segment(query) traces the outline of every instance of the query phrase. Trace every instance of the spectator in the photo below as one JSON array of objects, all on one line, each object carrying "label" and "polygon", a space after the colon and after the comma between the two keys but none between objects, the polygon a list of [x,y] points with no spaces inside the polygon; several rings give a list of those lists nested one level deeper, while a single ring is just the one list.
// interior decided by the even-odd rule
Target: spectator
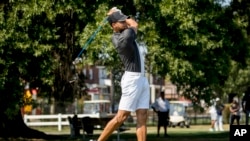
[{"label": "spectator", "polygon": [[230,112],[230,125],[233,125],[234,124],[234,120],[236,120],[237,125],[240,125],[239,120],[240,122],[240,104],[239,104],[237,99],[235,98],[234,98],[232,103],[231,104],[229,108]]},{"label": "spectator", "polygon": [[223,105],[220,99],[221,98],[216,98],[216,105],[215,106],[217,114],[217,120],[215,124],[215,130],[218,131],[219,130],[220,131],[224,131],[223,126],[223,111],[225,107],[224,104]]},{"label": "spectator", "polygon": [[246,121],[245,119],[246,122],[244,123],[247,125],[249,125],[249,121],[250,107],[250,88],[249,86],[246,92],[243,97],[242,101],[242,105],[243,111],[245,114]]},{"label": "spectator", "polygon": [[159,137],[160,131],[160,127],[163,126],[164,128],[164,136],[166,137],[170,136],[167,133],[167,128],[169,120],[169,112],[170,106],[169,102],[165,97],[165,96],[164,92],[161,92],[159,98],[157,98],[155,103],[153,103],[152,107],[155,113],[156,112],[158,116],[158,118],[157,133],[157,137]]},{"label": "spectator", "polygon": [[211,126],[209,130],[210,131],[215,131],[215,126],[217,119],[217,114],[214,102],[214,100],[212,104],[209,108],[209,111],[211,119]]}]

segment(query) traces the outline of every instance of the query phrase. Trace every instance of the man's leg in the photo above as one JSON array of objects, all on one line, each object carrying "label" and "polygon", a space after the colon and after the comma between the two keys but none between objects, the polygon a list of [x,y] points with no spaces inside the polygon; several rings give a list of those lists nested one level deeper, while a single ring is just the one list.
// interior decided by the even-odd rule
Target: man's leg
[{"label": "man's leg", "polygon": [[161,128],[159,118],[160,120],[159,116],[158,118],[157,131],[157,137],[161,136],[160,135],[160,130]]},{"label": "man's leg", "polygon": [[215,130],[216,121],[216,119],[217,121],[216,116],[218,116],[212,113],[211,116],[211,128],[208,130],[213,131]]},{"label": "man's leg", "polygon": [[167,128],[165,123],[164,125],[164,135],[166,138],[167,134]]},{"label": "man's leg", "polygon": [[160,112],[156,113],[158,114],[158,120],[157,131],[157,135],[159,138],[160,134],[161,123],[162,125],[161,120],[161,113]]},{"label": "man's leg", "polygon": [[130,114],[130,112],[129,111],[119,110],[118,111],[118,112],[115,117],[111,120],[110,120],[106,126],[98,139],[98,141],[106,141],[108,138],[113,132],[115,130],[125,121]]},{"label": "man's leg", "polygon": [[160,125],[158,120],[157,131],[157,137],[161,136],[160,135]]},{"label": "man's leg", "polygon": [[237,125],[240,125],[240,116],[237,115],[236,118]]},{"label": "man's leg", "polygon": [[230,117],[230,125],[233,125],[234,123],[235,117],[236,116],[231,114]]},{"label": "man's leg", "polygon": [[218,131],[219,129],[219,116],[217,114],[217,117],[214,123],[214,127],[215,131]]},{"label": "man's leg", "polygon": [[220,131],[224,131],[223,126],[223,116],[221,114],[219,117],[219,129]]},{"label": "man's leg", "polygon": [[164,115],[164,136],[167,137],[167,131],[168,121],[167,120],[168,116],[168,112],[165,112]]},{"label": "man's leg", "polygon": [[147,121],[147,117],[148,113],[146,112],[149,110],[145,109],[138,109],[137,111],[136,109],[137,122],[136,133],[137,137],[137,141],[146,141],[147,131],[147,127],[146,125]]},{"label": "man's leg", "polygon": [[249,113],[250,111],[248,110],[247,109],[245,115],[246,121],[246,125],[249,125]]}]

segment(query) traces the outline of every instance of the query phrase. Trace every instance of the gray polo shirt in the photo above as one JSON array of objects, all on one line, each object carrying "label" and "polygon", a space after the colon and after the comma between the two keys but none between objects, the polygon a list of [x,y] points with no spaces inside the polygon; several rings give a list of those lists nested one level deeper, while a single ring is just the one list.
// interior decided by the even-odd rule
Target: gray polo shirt
[{"label": "gray polo shirt", "polygon": [[142,58],[139,49],[135,40],[136,39],[136,35],[135,31],[131,28],[127,28],[129,29],[126,29],[120,33],[114,33],[112,37],[112,42],[116,49],[124,65],[125,69],[125,71],[136,72],[144,72],[144,68],[143,70],[144,64],[141,63],[144,63],[143,56]]}]

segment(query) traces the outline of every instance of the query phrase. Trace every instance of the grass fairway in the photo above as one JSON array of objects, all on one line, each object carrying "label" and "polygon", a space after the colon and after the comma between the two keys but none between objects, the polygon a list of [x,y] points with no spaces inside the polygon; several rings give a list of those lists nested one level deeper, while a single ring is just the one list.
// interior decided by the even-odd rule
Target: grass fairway
[{"label": "grass fairway", "polygon": [[[168,128],[168,134],[171,136],[166,138],[164,137],[163,136],[163,128],[161,128],[161,132],[160,137],[156,137],[156,127],[150,127],[148,128],[147,141],[229,141],[229,129],[230,128],[226,127],[230,125],[225,126],[225,131],[221,132],[210,132],[208,131],[209,127],[208,125],[201,125],[197,126],[191,126],[191,128],[182,128],[178,127],[174,128]],[[135,131],[136,130],[132,128],[129,132],[127,131],[121,134],[120,137],[122,139],[125,141],[136,141]],[[110,140],[111,141],[116,139],[117,138],[116,134],[113,134]]]},{"label": "grass fairway", "polygon": [[[171,136],[167,138],[163,137],[163,128],[161,128],[161,132],[160,137],[156,137],[156,128],[157,127],[153,126],[148,127],[147,141],[229,141],[229,125],[224,125],[224,127],[225,131],[221,132],[209,132],[208,130],[210,126],[208,125],[193,125],[189,128],[182,128],[178,127],[172,128],[168,128],[168,134]],[[101,132],[97,130],[92,137],[86,137],[83,140],[83,136],[80,136],[75,138],[71,138],[69,130],[70,131],[68,127],[64,127],[62,131],[57,131],[57,128],[53,127],[48,127],[44,128],[38,127],[40,128],[35,128],[46,133],[50,135],[54,135],[54,137],[53,141],[61,140],[74,141],[88,141],[92,139],[94,140],[97,139]],[[119,137],[120,137],[120,141],[136,141],[136,134],[135,136],[136,129],[133,127],[131,127],[130,130],[121,133]],[[117,137],[117,132],[114,132],[107,141],[116,141],[118,136]]]}]

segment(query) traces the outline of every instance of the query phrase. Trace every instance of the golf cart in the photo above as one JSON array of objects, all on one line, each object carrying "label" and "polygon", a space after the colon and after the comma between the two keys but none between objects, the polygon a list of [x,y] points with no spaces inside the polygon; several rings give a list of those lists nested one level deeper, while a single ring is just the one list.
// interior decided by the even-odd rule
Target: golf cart
[{"label": "golf cart", "polygon": [[191,127],[190,126],[190,121],[188,117],[187,111],[188,110],[186,109],[191,107],[191,103],[186,101],[170,101],[170,109],[169,118],[170,116],[169,122],[169,126],[172,127],[180,126],[182,128],[185,126],[187,128]]},{"label": "golf cart", "polygon": [[111,105],[109,100],[91,100],[89,101],[84,101],[84,104],[83,109],[84,113],[82,114],[89,115],[91,117],[108,117],[106,116],[111,115],[111,109],[110,107]]}]

